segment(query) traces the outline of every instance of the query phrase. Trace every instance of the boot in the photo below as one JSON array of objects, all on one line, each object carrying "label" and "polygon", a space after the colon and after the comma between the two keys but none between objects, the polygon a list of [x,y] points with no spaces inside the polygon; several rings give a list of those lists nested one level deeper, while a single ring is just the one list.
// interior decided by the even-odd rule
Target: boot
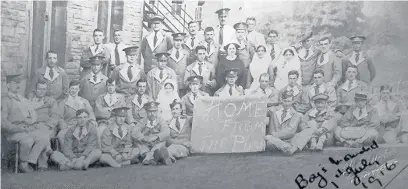
[{"label": "boot", "polygon": [[314,151],[315,149],[316,151],[317,146],[316,142],[316,138],[312,138],[310,141],[310,150]]},{"label": "boot", "polygon": [[322,151],[323,150],[324,142],[321,140],[319,140],[317,144],[315,149],[318,151]]},{"label": "boot", "polygon": [[27,163],[29,162],[21,162],[19,166],[20,171],[22,171],[24,173],[30,173],[34,171],[32,167]]},{"label": "boot", "polygon": [[173,163],[169,155],[169,153],[166,147],[162,147],[160,150],[160,155],[164,165],[171,165]]}]

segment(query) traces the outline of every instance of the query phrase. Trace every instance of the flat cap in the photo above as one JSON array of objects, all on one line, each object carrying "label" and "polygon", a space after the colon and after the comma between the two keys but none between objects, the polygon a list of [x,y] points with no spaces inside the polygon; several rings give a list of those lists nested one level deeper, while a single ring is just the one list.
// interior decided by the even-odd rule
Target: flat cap
[{"label": "flat cap", "polygon": [[225,14],[229,14],[227,13],[232,9],[227,8],[223,8],[218,10],[215,12],[215,13],[219,15]]},{"label": "flat cap", "polygon": [[312,98],[313,101],[322,100],[328,100],[329,96],[323,93],[318,93],[320,94],[317,94],[314,96]]},{"label": "flat cap", "polygon": [[128,107],[116,107],[118,108],[114,108],[112,111],[115,116],[126,117],[128,115],[127,112],[129,109]]},{"label": "flat cap", "polygon": [[150,102],[145,103],[143,107],[144,107],[146,111],[154,111],[158,110],[158,106],[160,103],[154,101],[150,101]]},{"label": "flat cap", "polygon": [[129,46],[131,47],[124,48],[123,51],[125,51],[126,55],[137,55],[138,50],[136,50],[140,47],[136,46]]}]

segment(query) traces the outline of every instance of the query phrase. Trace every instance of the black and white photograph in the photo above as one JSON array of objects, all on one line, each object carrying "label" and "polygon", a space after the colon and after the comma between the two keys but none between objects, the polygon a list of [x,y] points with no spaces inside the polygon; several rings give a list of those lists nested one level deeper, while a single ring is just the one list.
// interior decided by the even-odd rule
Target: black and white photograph
[{"label": "black and white photograph", "polygon": [[408,1],[293,1],[271,0],[102,0],[1,0],[1,177],[1,189],[244,189],[408,189]]}]

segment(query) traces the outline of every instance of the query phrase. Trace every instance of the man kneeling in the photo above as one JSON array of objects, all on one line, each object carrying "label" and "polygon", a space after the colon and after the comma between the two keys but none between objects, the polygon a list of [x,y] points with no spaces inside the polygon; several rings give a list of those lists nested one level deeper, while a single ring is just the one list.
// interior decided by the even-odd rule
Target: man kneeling
[{"label": "man kneeling", "polygon": [[133,128],[124,122],[128,114],[127,112],[129,108],[125,107],[120,107],[112,110],[115,117],[116,123],[110,126],[104,130],[101,139],[101,146],[103,154],[100,159],[100,163],[106,164],[112,167],[120,167],[125,165],[134,164],[138,163],[139,149],[136,145],[135,147],[136,140],[132,136],[132,132],[134,132],[134,128]]},{"label": "man kneeling", "polygon": [[98,147],[97,140],[97,131],[94,122],[89,119],[89,112],[84,109],[78,109],[76,113],[77,124],[67,130],[64,140],[64,146],[62,146],[62,153],[58,151],[54,151],[51,156],[51,160],[55,162],[59,165],[59,170],[65,170],[73,168],[86,170],[89,165],[99,160],[101,156],[101,151]]}]

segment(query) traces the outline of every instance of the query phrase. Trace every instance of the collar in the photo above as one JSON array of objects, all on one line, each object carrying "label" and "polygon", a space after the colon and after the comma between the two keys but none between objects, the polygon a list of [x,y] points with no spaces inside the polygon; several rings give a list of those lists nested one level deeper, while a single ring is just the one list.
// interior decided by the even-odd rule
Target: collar
[{"label": "collar", "polygon": [[300,90],[298,86],[296,85],[293,87],[292,87],[289,85],[288,84],[286,90],[289,91],[292,89],[293,91],[293,96],[297,96],[299,94]]},{"label": "collar", "polygon": [[166,66],[162,71],[163,71],[163,77],[164,78],[160,79],[160,72],[161,70],[157,67],[156,71],[153,73],[155,73],[154,75],[154,79],[155,77],[158,82],[159,80],[159,83],[162,83],[171,75],[168,73],[169,67]]},{"label": "collar", "polygon": [[287,112],[287,113],[284,119],[282,120],[281,118],[284,111],[284,109],[282,106],[277,112],[276,110],[276,115],[278,119],[278,122],[281,124],[290,119],[293,115],[293,113],[292,108],[288,109]]},{"label": "collar", "polygon": [[151,129],[156,127],[158,124],[157,119],[153,120],[154,121],[147,120],[146,127]]},{"label": "collar", "polygon": [[140,109],[143,108],[144,104],[148,102],[148,96],[146,94],[142,94],[141,98],[142,100],[141,104],[139,104],[138,99],[139,95],[137,92],[134,96],[133,100],[132,101],[135,105],[139,107]]},{"label": "collar", "polygon": [[[315,89],[316,85],[314,82],[310,87],[309,92],[310,90],[311,97],[312,97],[317,94],[315,94]],[[318,89],[319,94],[320,93],[324,93],[326,89],[325,85],[324,84],[324,83],[320,85]]]},{"label": "collar", "polygon": [[8,97],[14,99],[18,101],[21,101],[23,99],[22,96],[23,95],[17,94],[19,93],[15,94],[10,92],[8,92]]},{"label": "collar", "polygon": [[199,70],[200,63],[197,61],[199,60],[197,60],[194,65],[192,69],[195,73],[195,74],[200,76],[204,76],[204,72],[205,74],[207,69],[206,66],[205,66],[206,64],[204,60],[201,64],[202,70],[201,74],[200,75]]},{"label": "collar", "polygon": [[163,31],[162,30],[158,30],[160,31],[157,31],[157,42],[155,47],[154,44],[154,37],[156,32],[154,31],[151,32],[146,38],[151,49],[153,51],[158,47],[163,40],[165,35]]},{"label": "collar", "polygon": [[74,130],[73,135],[77,140],[80,140],[84,138],[88,133],[87,127],[85,126],[83,127],[82,134],[83,135],[79,136],[80,128],[78,125]]},{"label": "collar", "polygon": [[327,51],[329,52],[323,54],[324,59],[322,63],[320,63],[320,61],[322,56],[321,54],[319,55],[317,60],[317,64],[320,66],[327,64],[330,60],[330,57],[331,51]]},{"label": "collar", "polygon": [[[49,68],[51,67],[47,66],[45,67],[44,78],[52,82],[53,81],[59,76],[59,72],[60,72],[58,67],[56,66],[53,68]],[[51,69],[55,72],[54,73],[53,78],[50,78],[49,72],[50,74]]]},{"label": "collar", "polygon": [[[182,48],[178,49],[174,48],[171,50],[170,57],[171,58],[177,62],[179,62],[185,55],[185,54]],[[177,51],[179,51],[179,57],[177,60],[176,55]]]},{"label": "collar", "polygon": [[[111,94],[107,93],[104,97],[104,99],[106,103],[109,107],[113,106],[116,102],[118,102],[120,95],[121,94],[119,94],[115,92],[116,93]],[[111,100],[112,97],[112,102]]]},{"label": "collar", "polygon": [[[95,75],[92,71],[90,74],[90,77],[88,79],[91,83],[96,84],[100,83],[102,80],[102,73],[100,72],[96,74]],[[94,76],[96,76],[96,81],[94,80]]]},{"label": "collar", "polygon": [[[90,47],[91,52],[94,56],[95,55],[102,53],[104,49],[104,44],[100,44],[98,45],[94,44],[94,45]],[[98,50],[96,51],[95,51],[97,46],[99,46]]]},{"label": "collar", "polygon": [[318,111],[315,107],[314,109],[310,110],[308,114],[311,118],[312,117],[316,118],[318,116],[323,114],[327,112],[327,109],[325,109],[320,112],[319,113],[317,116]]},{"label": "collar", "polygon": [[117,138],[122,139],[126,136],[128,132],[127,133],[127,128],[124,123],[121,127],[122,131],[122,137],[120,136],[118,131],[119,127],[120,126],[116,125],[113,127],[112,128],[112,134],[117,137]]},{"label": "collar", "polygon": [[[140,74],[141,70],[140,65],[136,64],[130,64],[126,62],[127,63],[125,63],[121,65],[120,74],[121,79],[125,81],[126,82],[132,82],[136,81],[139,77],[137,76]],[[132,66],[131,70],[132,70],[133,75],[132,80],[130,80],[128,74],[128,70],[129,66]]]},{"label": "collar", "polygon": [[359,116],[360,108],[356,107],[354,111],[353,112],[354,117],[358,120],[362,120],[360,119],[367,117],[368,115],[367,108],[366,105],[363,109],[362,107],[362,114],[360,115]]},{"label": "collar", "polygon": [[[175,118],[173,117],[169,125],[170,128],[179,133],[181,133],[182,129],[183,130],[186,120],[186,119],[181,116],[177,118]],[[177,119],[179,119],[180,127],[180,128],[179,131],[175,125]]]},{"label": "collar", "polygon": [[342,87],[342,89],[349,92],[350,91],[358,86],[357,80],[355,80],[351,81],[352,82],[351,87],[351,88],[348,87],[350,82],[350,80],[347,79],[344,83]]}]

